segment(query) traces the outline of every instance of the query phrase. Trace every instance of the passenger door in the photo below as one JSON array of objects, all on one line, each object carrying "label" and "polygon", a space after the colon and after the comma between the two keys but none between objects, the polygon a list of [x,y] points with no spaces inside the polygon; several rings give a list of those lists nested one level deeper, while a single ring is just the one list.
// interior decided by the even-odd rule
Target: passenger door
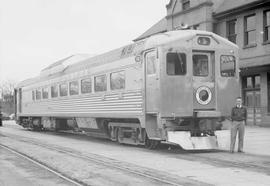
[{"label": "passenger door", "polygon": [[193,95],[194,93],[193,105],[194,109],[215,109],[216,102],[215,101],[215,65],[214,52],[194,51],[192,53],[193,81]]},{"label": "passenger door", "polygon": [[20,87],[18,90],[18,98],[17,96],[18,100],[17,98],[18,102],[17,109],[18,109],[18,113],[21,113],[22,111],[22,90]]},{"label": "passenger door", "polygon": [[145,68],[145,88],[146,94],[145,92],[146,100],[146,112],[149,113],[157,113],[158,111],[159,99],[158,101],[159,95],[159,63],[157,57],[157,50],[150,50],[152,51],[148,51],[144,54]]},{"label": "passenger door", "polygon": [[162,56],[161,67],[161,97],[160,95],[161,101],[160,108],[161,117],[189,117],[193,115],[192,101],[193,99],[192,91],[191,66],[189,62],[191,57],[191,52],[185,48],[173,48],[175,49],[169,48],[164,48],[163,53],[159,55]]}]

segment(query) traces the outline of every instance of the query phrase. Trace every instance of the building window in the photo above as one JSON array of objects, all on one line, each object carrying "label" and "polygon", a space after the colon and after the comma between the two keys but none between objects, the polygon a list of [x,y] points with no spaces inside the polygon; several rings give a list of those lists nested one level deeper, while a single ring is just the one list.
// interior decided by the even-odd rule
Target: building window
[{"label": "building window", "polygon": [[182,0],[182,9],[185,10],[189,9],[190,7],[190,0]]},{"label": "building window", "polygon": [[255,44],[256,42],[256,30],[255,19],[255,15],[251,15],[244,18],[244,44],[247,45]]},{"label": "building window", "polygon": [[96,76],[94,79],[95,83],[94,81],[95,87],[94,86],[95,92],[99,92],[106,91],[107,89],[107,82],[106,75],[99,75],[101,76]]},{"label": "building window", "polygon": [[264,16],[263,20],[264,24],[264,41],[267,42],[265,41],[270,41],[270,10],[268,10],[264,12]]},{"label": "building window", "polygon": [[246,84],[245,88],[253,88],[252,77],[246,77]]},{"label": "building window", "polygon": [[81,93],[83,94],[87,93],[91,93],[92,91],[92,85],[91,78],[87,78],[89,79],[85,79],[81,80]]},{"label": "building window", "polygon": [[38,89],[36,91],[36,100],[40,100],[41,98],[41,91],[42,90]]},{"label": "building window", "polygon": [[243,88],[246,89],[258,89],[260,88],[261,80],[260,75],[254,75],[252,76],[247,76],[243,77]]},{"label": "building window", "polygon": [[56,85],[52,86],[51,87],[51,96],[52,98],[57,97],[58,97],[58,86]]},{"label": "building window", "polygon": [[49,95],[49,91],[47,87],[45,88],[43,88],[42,91],[42,98],[44,99],[48,99]]},{"label": "building window", "polygon": [[59,85],[60,92],[60,96],[67,96],[68,94],[68,87],[66,83],[62,84]]},{"label": "building window", "polygon": [[220,59],[220,68],[221,76],[226,77],[230,77],[235,76],[235,57],[230,55],[222,55]]},{"label": "building window", "polygon": [[170,75],[185,75],[186,73],[186,54],[182,53],[167,53],[167,70],[167,74]]},{"label": "building window", "polygon": [[255,76],[254,83],[254,87],[256,88],[260,88],[261,80],[259,75],[257,76]]},{"label": "building window", "polygon": [[227,24],[227,36],[228,40],[234,43],[236,43],[236,20],[231,20],[233,21],[228,21]]},{"label": "building window", "polygon": [[73,81],[69,83],[69,94],[72,95],[78,95],[79,93],[79,85],[78,81]]},{"label": "building window", "polygon": [[110,82],[111,90],[113,90],[124,89],[125,87],[125,72],[123,71],[119,71],[121,72],[117,72],[111,73],[110,78]]}]

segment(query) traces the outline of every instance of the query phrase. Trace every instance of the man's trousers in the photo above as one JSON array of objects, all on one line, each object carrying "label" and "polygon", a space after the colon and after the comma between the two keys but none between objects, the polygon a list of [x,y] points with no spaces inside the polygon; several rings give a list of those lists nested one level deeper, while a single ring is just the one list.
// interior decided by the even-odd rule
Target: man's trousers
[{"label": "man's trousers", "polygon": [[238,132],[238,152],[242,152],[243,150],[244,135],[245,129],[245,121],[234,121],[232,122],[231,131],[231,137],[230,152],[233,152],[235,147],[235,143],[237,134]]}]

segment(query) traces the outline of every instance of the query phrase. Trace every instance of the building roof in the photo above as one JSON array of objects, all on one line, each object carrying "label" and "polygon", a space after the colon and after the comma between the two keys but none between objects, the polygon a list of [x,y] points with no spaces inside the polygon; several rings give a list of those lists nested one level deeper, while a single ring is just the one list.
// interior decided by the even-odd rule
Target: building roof
[{"label": "building roof", "polygon": [[224,0],[222,4],[216,9],[214,13],[215,15],[222,14],[226,13],[227,12],[236,11],[240,11],[243,9],[239,9],[243,7],[248,7],[253,5],[256,4],[261,3],[265,3],[270,2],[269,0]]},{"label": "building roof", "polygon": [[141,40],[146,38],[147,37],[148,37],[155,34],[162,33],[167,31],[167,20],[165,17],[163,18],[149,29],[146,31],[141,35],[135,39],[133,40],[136,41]]},{"label": "building roof", "polygon": [[[143,39],[144,39],[152,35],[165,32],[170,30],[167,30],[167,19],[168,15],[167,15],[151,27],[141,35],[132,41],[137,41]],[[199,4],[210,3],[214,3],[213,8],[214,10],[219,6],[222,1],[223,0],[209,0],[207,1]],[[173,2],[174,1],[170,0],[168,4],[166,6],[167,8],[171,6]]]}]

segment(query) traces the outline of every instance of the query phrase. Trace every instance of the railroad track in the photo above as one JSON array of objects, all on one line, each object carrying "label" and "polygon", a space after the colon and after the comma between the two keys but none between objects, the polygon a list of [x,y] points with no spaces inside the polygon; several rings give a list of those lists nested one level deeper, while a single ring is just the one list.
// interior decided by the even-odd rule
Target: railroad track
[{"label": "railroad track", "polygon": [[[243,154],[239,158],[237,154],[232,157],[238,159],[234,160],[230,159],[230,154],[226,154],[221,157],[205,156],[204,153],[189,153],[185,151],[180,150],[173,150],[169,151],[162,149],[158,149],[157,152],[166,154],[173,157],[178,159],[182,159],[190,161],[197,161],[207,163],[219,167],[226,167],[230,168],[233,167],[252,171],[264,173],[270,176],[270,162],[269,157],[259,156],[253,155]],[[105,158],[104,156],[100,156],[95,154],[88,154],[88,159],[94,160],[107,166],[108,164],[114,167],[116,163],[116,169],[118,165],[123,163],[113,159]],[[145,171],[146,172],[150,173],[149,177],[158,177],[158,179],[163,178],[166,173],[162,173],[158,174],[162,177],[157,176],[157,170],[146,170],[144,171],[137,171],[138,175],[145,175]],[[123,167],[119,168],[123,170],[129,169],[133,173],[135,168],[135,170],[141,170],[141,167],[125,163]],[[56,149],[60,146],[50,145],[46,145],[46,148],[52,148]],[[76,153],[74,150],[64,148],[60,147],[62,150],[70,152],[73,151],[72,153]],[[172,175],[168,180],[179,180]],[[21,138],[21,136],[12,134],[16,138]],[[33,144],[40,145],[36,141],[32,141]],[[30,138],[22,137],[26,140],[32,140]],[[175,185],[174,181],[171,185]],[[247,158],[249,160],[243,160]],[[225,153],[221,151],[221,153]],[[129,168],[132,167],[132,169]]]},{"label": "railroad track", "polygon": [[[144,167],[125,162],[120,161],[91,153],[83,154],[82,153],[69,148],[64,147],[53,144],[47,144],[43,142],[29,138],[13,134],[8,134],[7,138],[21,142],[34,145],[53,151],[61,153],[77,158],[81,159],[88,162],[93,162],[96,164],[112,168],[113,169],[117,169],[126,173],[132,174],[141,177],[141,178],[153,180],[161,185],[171,185],[175,186],[186,185],[192,186],[199,185],[211,185],[201,182],[197,181],[187,178],[181,177],[171,174],[157,170],[151,169]],[[79,185],[87,185],[87,184],[63,174],[53,169],[48,165],[36,160],[31,157],[12,148],[2,144],[0,141],[0,145],[3,146],[11,151],[29,159],[53,171],[60,176],[63,176],[63,179],[67,179],[74,182],[74,184]]]},{"label": "railroad track", "polygon": [[86,186],[83,183],[62,173],[41,162],[29,156],[14,149],[2,144],[0,144],[0,147],[5,149],[14,154],[25,159],[42,168],[50,172],[66,181],[73,184],[77,186]]}]

